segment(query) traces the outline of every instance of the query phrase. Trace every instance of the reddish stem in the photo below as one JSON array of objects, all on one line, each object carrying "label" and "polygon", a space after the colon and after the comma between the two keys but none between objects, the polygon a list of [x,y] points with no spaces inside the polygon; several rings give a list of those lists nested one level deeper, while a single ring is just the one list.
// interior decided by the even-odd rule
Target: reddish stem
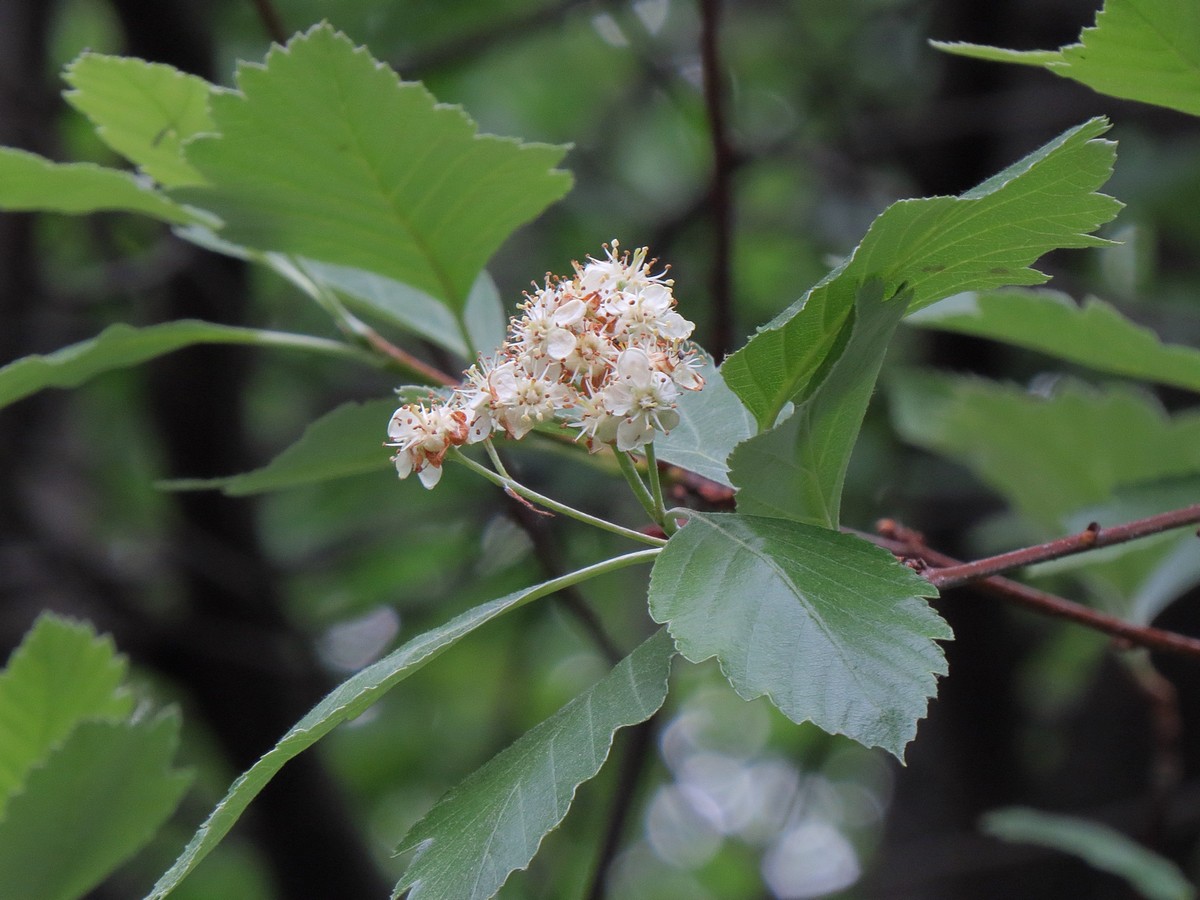
[{"label": "reddish stem", "polygon": [[[1200,640],[1149,626],[1135,625],[1066,599],[996,575],[976,574],[973,579],[979,589],[1042,614],[1064,619],[1113,636],[1129,644],[1200,659]],[[883,520],[877,525],[881,536],[859,535],[913,562],[920,573],[964,567],[962,562],[927,547],[921,534],[889,520]],[[921,569],[931,564],[933,569]],[[1114,538],[1107,543],[1117,543]]]},{"label": "reddish stem", "polygon": [[967,563],[941,566],[923,571],[923,576],[940,588],[951,588],[992,575],[1033,564],[1129,541],[1176,528],[1200,523],[1200,503],[1187,507],[1104,529],[1094,522],[1081,532],[1041,544]]}]

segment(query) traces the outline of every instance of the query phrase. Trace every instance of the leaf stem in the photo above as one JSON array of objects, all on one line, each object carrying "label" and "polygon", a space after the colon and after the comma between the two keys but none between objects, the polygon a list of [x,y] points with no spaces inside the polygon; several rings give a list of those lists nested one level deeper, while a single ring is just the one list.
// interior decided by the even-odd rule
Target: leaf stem
[{"label": "leaf stem", "polygon": [[456,448],[452,448],[452,458],[503,489],[510,494],[603,530],[659,548],[666,544],[665,540],[637,531],[583,512],[532,490],[519,483],[509,476],[495,472],[468,457]]},{"label": "leaf stem", "polygon": [[426,383],[457,387],[460,381],[423,361],[387,340],[373,328],[351,313],[334,293],[305,270],[301,261],[295,257],[270,253],[257,256],[260,260],[307,293],[324,310],[329,314],[340,331],[357,343],[370,349]]},{"label": "leaf stem", "polygon": [[649,486],[656,513],[655,521],[660,525],[668,536],[674,533],[677,529],[673,519],[667,516],[664,501],[660,474],[653,442],[645,444],[645,451],[648,474]]},{"label": "leaf stem", "polygon": [[654,499],[639,475],[632,457],[628,451],[615,450],[614,452],[619,466],[622,473],[638,500],[652,520],[657,524],[662,525],[661,506],[656,504]]}]

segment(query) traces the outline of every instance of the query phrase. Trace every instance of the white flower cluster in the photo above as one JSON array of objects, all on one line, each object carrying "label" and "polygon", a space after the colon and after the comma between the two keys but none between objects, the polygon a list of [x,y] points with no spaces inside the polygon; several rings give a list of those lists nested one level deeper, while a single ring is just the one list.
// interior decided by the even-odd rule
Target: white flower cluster
[{"label": "white flower cluster", "polygon": [[439,481],[443,459],[451,447],[480,442],[499,430],[518,440],[539,424],[556,418],[577,430],[593,452],[601,444],[613,444],[624,452],[652,442],[656,432],[667,432],[680,421],[675,405],[680,389],[699,390],[703,385],[697,353],[683,346],[695,326],[674,310],[673,281],[650,271],[656,260],[646,261],[647,248],[621,253],[615,240],[600,261],[589,256],[586,266],[574,263],[575,275],[570,279],[547,275],[544,286],[527,295],[519,316],[510,320],[509,337],[493,357],[481,359],[464,373],[466,379],[447,400],[402,405],[390,419],[387,445],[397,449],[393,460],[402,479],[415,471],[427,489]]}]

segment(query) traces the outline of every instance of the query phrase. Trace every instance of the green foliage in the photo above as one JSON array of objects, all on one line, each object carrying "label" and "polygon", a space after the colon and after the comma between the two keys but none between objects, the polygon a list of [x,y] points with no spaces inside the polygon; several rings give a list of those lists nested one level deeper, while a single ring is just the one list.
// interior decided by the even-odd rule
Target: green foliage
[{"label": "green foliage", "polygon": [[1056,74],[1082,83],[1101,93],[1170,108],[1200,116],[1200,29],[1200,20],[1194,0],[1106,0],[1092,27],[1082,30],[1079,43],[1064,46],[1057,51],[1021,52],[967,43],[930,42],[945,52],[986,60],[1041,66]]},{"label": "green foliage", "polygon": [[727,460],[734,448],[755,433],[754,419],[736,396],[725,384],[720,372],[707,356],[704,365],[699,371],[705,381],[704,389],[697,392],[684,392],[679,401],[680,422],[671,432],[656,439],[655,448],[658,459],[678,466],[727,487],[733,486],[729,479]]},{"label": "green foliage", "polygon": [[1010,842],[1030,843],[1079,856],[1091,866],[1123,878],[1142,896],[1150,900],[1193,900],[1197,891],[1175,864],[1148,850],[1121,833],[1101,824],[1070,816],[1054,815],[1031,809],[1016,807],[992,811],[981,820],[981,829],[991,836]]},{"label": "green foliage", "polygon": [[89,627],[46,614],[39,618],[0,675],[0,730],[5,736],[0,745],[0,881],[8,895],[35,900],[69,900],[88,891],[148,841],[175,808],[192,777],[171,767],[179,732],[178,715],[168,714],[150,718],[134,711],[134,697],[122,686],[127,666],[108,639],[98,638]]},{"label": "green foliage", "polygon": [[1115,216],[1122,204],[1095,191],[1109,178],[1115,156],[1115,145],[1099,138],[1110,126],[1099,118],[1074,128],[958,198],[940,197],[897,201],[879,216],[855,251],[832,273],[754,336],[721,366],[726,382],[754,414],[762,431],[773,426],[786,403],[803,398],[815,373],[826,359],[851,309],[859,287],[870,280],[881,279],[885,296],[894,296],[903,289],[911,293],[910,310],[917,310],[952,294],[1009,285],[1035,285],[1047,277],[1029,266],[1052,248],[1103,246],[1104,241],[1089,234]]},{"label": "green foliage", "polygon": [[364,270],[326,264],[308,260],[303,263],[304,272],[328,288],[335,290],[351,308],[372,313],[465,359],[472,355],[472,351],[489,353],[503,341],[507,321],[497,287],[486,271],[481,273],[472,288],[465,305],[463,319],[470,346],[464,341],[464,333],[453,313],[437,299],[409,285]]},{"label": "green foliage", "polygon": [[110,640],[97,638],[89,627],[45,614],[33,626],[0,675],[0,724],[6,739],[0,743],[0,813],[34,768],[83,721],[95,719],[118,721],[131,715],[135,699],[120,687],[126,672],[125,660],[117,656]]},{"label": "green foliage", "polygon": [[74,89],[65,93],[66,99],[92,122],[98,136],[111,148],[139,166],[142,171],[167,188],[203,183],[200,174],[186,161],[183,145],[198,134],[214,131],[214,125],[207,109],[210,95],[216,89],[203,79],[183,73],[167,65],[148,63],[139,59],[84,53],[68,67],[63,77]]},{"label": "green foliage", "polygon": [[201,344],[235,344],[265,347],[283,347],[321,354],[332,354],[374,366],[380,366],[380,360],[347,344],[315,337],[190,320],[175,321],[141,328],[120,324],[112,325],[97,336],[46,355],[29,355],[0,368],[0,408],[47,388],[65,388],[76,387],[105,372],[131,367],[185,347]]},{"label": "green foliage", "polygon": [[180,721],[176,714],[165,714],[152,719],[82,722],[31,772],[23,790],[11,799],[0,822],[0,880],[9,896],[38,900],[70,900],[87,892],[134,852],[146,844],[173,811],[192,780],[190,774],[170,768],[178,742]]},{"label": "green foliage", "polygon": [[1125,388],[1099,390],[1069,381],[1048,397],[976,379],[912,374],[889,383],[893,423],[903,439],[962,462],[1030,519],[1052,533],[1061,530],[1071,512],[1108,500],[1116,488],[1193,472],[1200,468],[1200,414],[1192,412],[1169,418],[1158,403],[1142,393]]},{"label": "green foliage", "polygon": [[389,466],[387,454],[380,452],[381,427],[398,405],[393,398],[360,403],[350,402],[341,405],[309,425],[299,439],[260,469],[228,477],[208,479],[180,479],[162,482],[163,487],[174,490],[219,489],[231,496],[241,496],[287,488],[384,469]]},{"label": "green foliage", "polygon": [[1200,391],[1200,352],[1193,347],[1163,343],[1153,331],[1132,322],[1107,303],[1092,296],[1081,307],[1059,292],[1015,290],[991,293],[964,293],[908,317],[909,324],[1003,341],[1098,370]]},{"label": "green foliage", "polygon": [[0,211],[25,211],[36,210],[72,214],[89,213],[106,210],[140,213],[172,224],[186,224],[204,221],[196,213],[181,206],[130,174],[89,163],[57,164],[35,154],[12,148],[0,148]]},{"label": "green foliage", "polygon": [[656,560],[649,591],[651,615],[669,628],[683,656],[695,663],[715,656],[736,691],[746,700],[766,695],[794,722],[811,721],[827,732],[844,734],[867,746],[879,746],[901,758],[934,691],[935,677],[946,672],[944,655],[934,641],[952,638],[949,628],[922,598],[936,596],[936,589],[884,551],[850,535],[796,522],[734,514],[693,514]]},{"label": "green foliage", "polygon": [[879,281],[871,281],[859,290],[854,310],[841,328],[847,337],[836,342],[845,348],[827,360],[829,374],[813,379],[816,386],[783,422],[737,446],[730,459],[732,483],[736,486],[738,511],[750,515],[778,516],[837,529],[845,473],[887,347],[907,306],[907,297],[884,298]]},{"label": "green foliage", "polygon": [[649,719],[664,703],[673,648],[665,631],[661,630],[617,665],[605,678],[530,731],[451,791],[406,836],[398,852],[414,850],[414,859],[395,890],[397,895],[407,890],[409,899],[454,897],[466,900],[485,900],[496,894],[512,871],[526,868],[545,836],[566,816],[578,785],[596,775],[607,758],[616,730]]},{"label": "green foliage", "polygon": [[281,738],[273,748],[234,782],[225,796],[201,826],[175,862],[155,885],[147,900],[165,897],[203,860],[230,830],[253,799],[288,761],[311,746],[339,725],[360,715],[390,689],[484,624],[527,603],[550,594],[581,579],[652,559],[655,551],[640,551],[607,561],[572,574],[512,593],[469,610],[443,625],[418,635],[382,659],[363,669],[338,686]]},{"label": "green foliage", "polygon": [[272,51],[263,66],[242,64],[237,72],[239,91],[212,95],[211,112],[218,134],[197,136],[186,148],[188,162],[201,172],[205,185],[173,191],[176,196],[215,212],[223,221],[222,238],[264,251],[275,251],[366,270],[406,283],[461,311],[480,270],[507,236],[567,192],[571,177],[552,168],[562,157],[565,149],[476,134],[475,124],[459,109],[438,105],[421,84],[406,83],[328,26],[319,26]]}]

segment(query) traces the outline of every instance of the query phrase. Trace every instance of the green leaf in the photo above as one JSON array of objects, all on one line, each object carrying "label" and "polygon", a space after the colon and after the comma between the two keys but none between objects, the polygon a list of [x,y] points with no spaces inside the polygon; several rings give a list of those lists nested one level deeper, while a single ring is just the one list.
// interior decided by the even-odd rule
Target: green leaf
[{"label": "green leaf", "polygon": [[1174,863],[1150,851],[1122,833],[1101,824],[1075,817],[1049,814],[1031,809],[1014,807],[993,811],[982,818],[980,826],[984,832],[996,838],[1011,842],[1029,843],[1058,850],[1079,857],[1093,867],[1123,878],[1148,900],[1191,900],[1196,897],[1196,890]]},{"label": "green leaf", "polygon": [[1110,127],[1105,119],[1094,119],[1069,131],[960,197],[938,197],[895,202],[876,219],[861,243],[846,261],[725,361],[722,370],[726,382],[753,412],[761,430],[772,427],[784,406],[803,392],[815,372],[821,366],[852,307],[859,286],[874,278],[882,280],[886,297],[906,288],[912,291],[911,311],[961,291],[1043,283],[1047,277],[1029,266],[1052,249],[1098,246],[1108,242],[1088,234],[1115,216],[1122,204],[1095,191],[1110,177],[1115,154],[1113,143],[1098,138]]},{"label": "green leaf", "polygon": [[172,490],[218,489],[231,496],[241,496],[283,489],[385,469],[390,466],[390,451],[383,447],[388,422],[400,401],[389,398],[361,403],[347,402],[310,424],[296,441],[262,468],[238,475],[207,479],[180,479],[158,482],[161,488]]},{"label": "green leaf", "polygon": [[[504,339],[507,322],[496,285],[486,271],[480,273],[466,301],[462,326],[449,308],[435,298],[409,285],[365,270],[306,260],[302,263],[303,272],[339,294],[350,307],[367,310],[465,359],[470,358],[474,352],[491,353]],[[471,340],[471,348],[464,338],[464,325]]]},{"label": "green leaf", "polygon": [[394,686],[476,629],[505,613],[584,579],[653,559],[659,551],[649,550],[624,555],[514,593],[470,609],[444,625],[415,637],[387,656],[356,674],[336,688],[281,738],[279,742],[250,769],[238,778],[171,867],[158,881],[146,899],[157,900],[169,894],[226,835],[253,799],[288,761],[314,744],[341,723],[357,717]]},{"label": "green leaf", "polygon": [[75,729],[44,763],[32,772],[23,790],[11,799],[0,822],[0,880],[6,896],[33,900],[72,900],[84,894],[150,840],[177,805],[192,778],[189,773],[170,768],[180,733],[178,716],[169,714],[138,722],[85,722]]},{"label": "green leaf", "polygon": [[879,281],[872,281],[860,288],[854,312],[842,327],[848,335],[840,354],[809,396],[781,424],[738,445],[729,460],[731,481],[737,488],[737,511],[746,514],[788,518],[836,529],[839,525],[841,496],[846,471],[887,347],[908,304],[906,297],[884,299]]},{"label": "green leaf", "polygon": [[948,299],[908,318],[913,325],[1000,340],[1099,370],[1200,391],[1200,350],[1181,345],[1164,344],[1153,331],[1131,322],[1110,305],[1092,296],[1079,308],[1068,296],[1053,291],[1011,291],[988,293],[967,292]]},{"label": "green leaf", "polygon": [[222,238],[264,251],[277,251],[370,271],[413,286],[461,312],[476,277],[501,243],[520,225],[532,219],[569,189],[570,174],[553,169],[566,149],[477,134],[475,124],[458,108],[441,105],[419,84],[401,82],[396,74],[325,24],[270,52],[264,66],[242,64],[238,71],[239,92],[213,95],[210,107],[219,135],[195,137],[186,147],[187,160],[201,172],[208,185],[176,191],[182,197],[218,214],[225,221]]},{"label": "green leaf", "polygon": [[120,688],[127,667],[123,658],[117,655],[110,637],[98,637],[89,626],[45,613],[38,618],[0,674],[0,772],[0,815],[33,767],[38,764],[83,721],[90,719],[116,720],[128,716],[133,708],[133,697]]},{"label": "green leaf", "polygon": [[86,163],[59,164],[32,153],[12,148],[0,148],[0,211],[39,211],[79,214],[108,210],[141,213],[172,224],[187,224],[205,221],[202,214],[179,205],[130,173]]},{"label": "green leaf", "polygon": [[980,45],[932,42],[935,47],[951,53],[984,59],[1042,65],[1054,74],[1076,80],[1103,94],[1158,105],[1200,116],[1200,17],[1194,0],[1107,0],[1093,27],[1082,29],[1079,43],[1064,46],[1058,51],[1036,51],[1024,54]]},{"label": "green leaf", "polygon": [[987,61],[1002,62],[1039,67],[1061,60],[1061,53],[1057,51],[1018,51],[964,42],[946,42],[930,40],[930,45],[936,48],[955,55]]},{"label": "green leaf", "polygon": [[679,423],[670,433],[656,437],[654,447],[658,459],[672,464],[727,487],[731,487],[726,459],[737,445],[755,433],[755,422],[747,409],[728,387],[710,357],[704,355],[704,364],[698,371],[706,381],[701,391],[682,391],[678,401]]},{"label": "green leaf", "polygon": [[470,356],[478,354],[489,355],[497,350],[507,337],[508,318],[497,286],[489,273],[485,270],[480,273],[470,291],[463,312],[463,319],[471,351]]},{"label": "green leaf", "polygon": [[1049,397],[1027,392],[1015,386],[921,373],[891,378],[888,389],[893,426],[906,441],[949,457],[966,466],[1026,516],[1052,533],[1062,531],[1067,517],[1075,511],[1107,500],[1118,487],[1200,471],[1200,413],[1186,413],[1170,418],[1153,398],[1124,386],[1098,390],[1067,381]]},{"label": "green leaf", "polygon": [[139,328],[123,324],[112,325],[95,337],[48,354],[24,357],[0,368],[0,408],[46,388],[69,388],[78,386],[100,374],[117,369],[127,368],[185,347],[197,344],[235,344],[289,348],[345,357],[374,366],[382,364],[373,355],[341,342],[311,336],[223,325],[193,320],[177,321]]},{"label": "green leaf", "polygon": [[417,851],[393,896],[409,890],[408,899],[454,897],[463,900],[485,900],[495,895],[513,871],[527,868],[544,837],[564,819],[579,785],[596,775],[607,758],[616,730],[647,720],[664,703],[673,648],[667,632],[660,630],[596,684],[530,731],[458,785],[409,831],[397,852]]},{"label": "green leaf", "polygon": [[652,618],[667,625],[682,655],[695,663],[715,656],[735,690],[746,700],[765,695],[794,722],[811,721],[827,732],[843,734],[865,745],[882,747],[900,758],[935,690],[935,675],[946,674],[945,658],[935,640],[951,639],[950,629],[922,598],[936,596],[936,589],[885,551],[855,537],[825,528],[785,520],[741,515],[692,513],[687,524],[672,538],[655,563],[649,593]]},{"label": "green leaf", "polygon": [[69,103],[89,118],[100,138],[111,148],[139,166],[141,170],[164,186],[171,187],[203,183],[200,174],[185,160],[182,144],[199,134],[214,131],[214,126],[208,111],[209,97],[217,88],[201,78],[185,74],[170,66],[127,57],[108,56],[86,52],[67,67],[64,79],[74,88],[63,95]]}]

